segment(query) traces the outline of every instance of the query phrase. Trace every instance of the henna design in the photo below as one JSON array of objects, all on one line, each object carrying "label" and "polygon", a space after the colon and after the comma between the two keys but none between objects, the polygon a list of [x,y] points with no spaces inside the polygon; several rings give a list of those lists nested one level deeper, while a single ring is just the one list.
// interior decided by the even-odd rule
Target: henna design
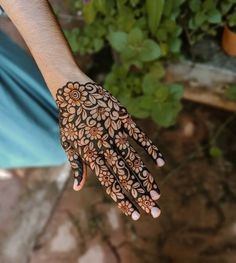
[{"label": "henna design", "polygon": [[119,101],[101,86],[95,83],[89,82],[85,84],[81,84],[77,82],[68,82],[64,87],[57,89],[56,102],[59,109],[59,123],[60,127],[61,143],[67,154],[73,170],[77,185],[79,185],[83,177],[85,163],[93,170],[101,184],[105,187],[107,193],[116,202],[124,214],[131,216],[135,221],[139,216],[138,210],[132,201],[126,196],[129,194],[133,197],[135,201],[145,212],[150,213],[153,209],[158,207],[155,202],[159,197],[159,190],[152,176],[133,147],[128,143],[128,136],[134,139],[137,143],[141,145],[157,164],[161,167],[164,163],[162,155],[158,149],[144,133],[137,126],[127,111],[119,102]]}]

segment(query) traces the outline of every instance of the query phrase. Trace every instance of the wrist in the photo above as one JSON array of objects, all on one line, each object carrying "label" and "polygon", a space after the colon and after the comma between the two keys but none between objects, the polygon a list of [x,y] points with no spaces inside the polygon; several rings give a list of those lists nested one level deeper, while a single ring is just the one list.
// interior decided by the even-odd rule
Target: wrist
[{"label": "wrist", "polygon": [[56,94],[58,89],[65,85],[68,81],[75,82],[73,81],[77,81],[80,83],[93,82],[88,76],[79,69],[77,65],[75,66],[77,67],[72,67],[66,66],[68,67],[64,67],[60,68],[62,69],[49,71],[45,74],[48,76],[44,76],[45,81],[53,97],[56,98]]}]

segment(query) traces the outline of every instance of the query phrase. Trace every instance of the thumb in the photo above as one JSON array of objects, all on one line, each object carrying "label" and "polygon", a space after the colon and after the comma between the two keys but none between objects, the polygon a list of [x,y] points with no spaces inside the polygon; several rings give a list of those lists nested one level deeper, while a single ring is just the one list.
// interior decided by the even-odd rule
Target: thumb
[{"label": "thumb", "polygon": [[[84,185],[87,178],[87,167],[85,163],[84,163],[80,157],[76,160],[76,168],[75,165],[70,165],[72,166],[72,170],[74,178],[73,189],[76,191],[78,191],[82,189]],[[75,162],[74,160],[73,163]]]}]

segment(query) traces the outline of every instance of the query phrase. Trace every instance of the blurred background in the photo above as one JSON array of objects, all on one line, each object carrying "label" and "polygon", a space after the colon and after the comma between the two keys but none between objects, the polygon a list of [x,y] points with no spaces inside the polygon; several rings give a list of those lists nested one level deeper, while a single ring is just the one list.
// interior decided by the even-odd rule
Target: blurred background
[{"label": "blurred background", "polygon": [[[94,175],[89,176],[84,189],[78,193],[72,190],[73,180],[70,176],[70,169],[63,154],[58,154],[56,161],[49,158],[58,148],[53,149],[49,157],[43,152],[47,158],[40,163],[33,162],[31,156],[46,148],[44,140],[39,136],[36,140],[41,143],[34,150],[28,142],[29,157],[19,150],[12,155],[8,167],[3,161],[0,170],[0,263],[22,263],[62,263],[66,262],[77,263],[127,263],[231,263],[236,262],[236,61],[236,0],[162,0],[158,1],[144,0],[70,0],[64,1],[52,0],[50,1],[81,69],[97,82],[104,83],[104,87],[111,91],[127,108],[150,138],[157,144],[167,160],[163,169],[156,169],[152,162],[138,146],[140,154],[158,182],[162,194],[159,203],[162,210],[161,217],[156,220],[145,214],[136,223],[120,213],[116,206],[103,190]],[[0,18],[0,31],[3,33],[0,44],[4,41],[12,41],[4,47],[9,53],[16,52],[17,62],[27,74],[26,57],[32,59],[23,41],[7,16],[3,12]],[[6,82],[7,72],[2,69],[0,76],[0,85]],[[0,135],[9,132],[1,119]],[[6,68],[4,57],[0,52],[0,68]],[[4,160],[4,151],[0,150],[0,158]],[[36,75],[37,83],[45,85]],[[20,134],[20,126],[13,132]],[[56,123],[48,121],[49,128]],[[4,138],[0,137],[2,149]],[[35,75],[39,74],[35,66]],[[14,152],[10,147],[8,153]],[[30,163],[36,163],[32,168]]]}]

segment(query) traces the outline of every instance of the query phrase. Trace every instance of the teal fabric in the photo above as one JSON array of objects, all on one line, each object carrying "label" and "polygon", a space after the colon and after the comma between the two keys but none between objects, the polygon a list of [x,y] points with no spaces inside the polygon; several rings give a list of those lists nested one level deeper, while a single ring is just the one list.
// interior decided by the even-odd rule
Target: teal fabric
[{"label": "teal fabric", "polygon": [[30,55],[16,44],[4,33],[0,31],[0,168],[31,167],[59,165],[66,162],[67,158],[60,144],[58,123],[57,120],[57,108],[55,102],[50,93],[38,69],[36,64]]}]

